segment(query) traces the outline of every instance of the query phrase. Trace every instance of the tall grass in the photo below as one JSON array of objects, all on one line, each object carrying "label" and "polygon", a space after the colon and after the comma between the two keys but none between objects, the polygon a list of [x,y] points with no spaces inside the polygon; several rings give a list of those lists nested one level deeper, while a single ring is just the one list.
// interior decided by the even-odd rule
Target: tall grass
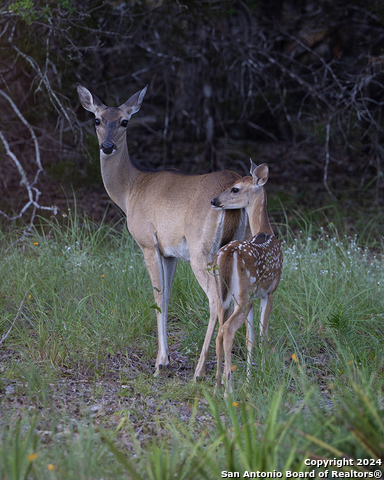
[{"label": "tall grass", "polygon": [[[171,479],[221,478],[221,471],[274,471],[279,472],[312,470],[303,461],[307,458],[370,458],[377,461],[384,456],[383,434],[384,414],[383,332],[384,291],[382,247],[365,248],[358,236],[347,237],[334,228],[314,231],[300,219],[302,231],[298,236],[288,232],[284,240],[284,275],[274,298],[268,347],[254,351],[252,379],[245,378],[244,328],[236,336],[233,359],[235,380],[233,398],[225,402],[222,393],[212,390],[215,361],[213,345],[205,384],[192,384],[192,374],[202,344],[209,312],[205,297],[187,264],[179,264],[174,282],[169,313],[170,373],[154,378],[157,338],[153,293],[140,250],[122,226],[99,225],[71,213],[59,220],[42,220],[31,236],[7,249],[18,237],[16,232],[0,232],[0,337],[8,331],[24,295],[28,293],[21,314],[0,350],[0,479],[55,478],[130,478]],[[365,469],[383,468],[378,463]]]},{"label": "tall grass", "polygon": [[[97,226],[88,220],[80,221],[69,216],[63,226],[53,222],[36,230],[35,234],[24,242],[25,253],[21,253],[22,246],[17,244],[5,255],[0,276],[1,285],[0,292],[5,308],[2,325],[7,325],[20,298],[28,291],[27,305],[24,310],[23,322],[15,328],[9,342],[15,346],[22,344],[30,357],[36,359],[48,359],[54,366],[71,365],[102,367],[100,363],[108,353],[113,354],[127,346],[138,336],[148,335],[153,327],[153,301],[149,301],[152,292],[140,252],[125,232],[121,234],[107,225]],[[41,230],[48,231],[49,235],[42,234]]]}]

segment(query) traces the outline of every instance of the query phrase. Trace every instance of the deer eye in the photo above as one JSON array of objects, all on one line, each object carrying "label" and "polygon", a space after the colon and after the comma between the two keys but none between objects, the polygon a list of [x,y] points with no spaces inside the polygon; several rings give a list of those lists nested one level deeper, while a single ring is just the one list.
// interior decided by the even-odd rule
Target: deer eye
[{"label": "deer eye", "polygon": [[128,123],[128,120],[124,119],[123,121],[122,119],[121,126],[123,127],[127,127]]},{"label": "deer eye", "polygon": [[234,187],[231,189],[231,193],[238,193],[239,192],[239,188]]},{"label": "deer eye", "polygon": [[95,120],[95,124],[96,126],[100,125],[100,121],[97,117]]}]

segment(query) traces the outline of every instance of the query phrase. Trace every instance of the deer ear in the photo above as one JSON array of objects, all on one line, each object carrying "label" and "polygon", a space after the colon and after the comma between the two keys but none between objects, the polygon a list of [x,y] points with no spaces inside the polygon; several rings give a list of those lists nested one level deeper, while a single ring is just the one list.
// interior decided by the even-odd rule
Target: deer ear
[{"label": "deer ear", "polygon": [[266,184],[268,180],[269,174],[269,169],[267,164],[262,164],[258,166],[251,161],[251,174],[254,180],[254,184],[257,186],[261,186]]},{"label": "deer ear", "polygon": [[252,160],[250,157],[250,165],[251,163],[250,169],[250,173],[252,177],[254,174],[255,169],[256,171],[257,166]]},{"label": "deer ear", "polygon": [[86,88],[79,83],[77,83],[77,90],[80,102],[85,109],[95,114],[96,115],[98,109],[107,107],[94,95]]},{"label": "deer ear", "polygon": [[140,91],[131,96],[124,104],[119,107],[122,111],[123,110],[128,120],[130,119],[133,114],[138,112],[140,110],[143,99],[148,87],[148,85],[147,85]]}]

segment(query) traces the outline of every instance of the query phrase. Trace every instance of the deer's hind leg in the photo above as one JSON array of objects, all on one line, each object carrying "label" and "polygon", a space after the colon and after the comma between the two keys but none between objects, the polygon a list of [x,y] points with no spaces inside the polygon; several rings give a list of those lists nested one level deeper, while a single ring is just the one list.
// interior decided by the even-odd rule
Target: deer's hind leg
[{"label": "deer's hind leg", "polygon": [[268,335],[269,319],[271,311],[273,304],[273,293],[269,293],[260,299],[260,333],[262,341],[268,342]]},{"label": "deer's hind leg", "polygon": [[225,360],[225,365],[224,372],[227,389],[230,394],[232,391],[232,368],[231,357],[233,344],[236,331],[240,328],[247,319],[251,309],[252,309],[253,303],[248,301],[245,307],[240,304],[236,305],[234,313],[230,317],[223,327],[224,337],[223,341]]},{"label": "deer's hind leg", "polygon": [[221,373],[222,369],[223,349],[224,330],[223,328],[225,323],[228,319],[232,313],[233,309],[232,303],[228,308],[224,308],[218,299],[218,312],[219,326],[217,335],[216,340],[216,349],[217,363],[216,384],[216,388],[219,389],[221,385]]},{"label": "deer's hind leg", "polygon": [[252,301],[251,308],[249,312],[247,317],[246,328],[246,336],[247,358],[247,365],[246,376],[249,381],[251,376],[252,358],[252,351],[255,343],[254,320],[254,306]]}]

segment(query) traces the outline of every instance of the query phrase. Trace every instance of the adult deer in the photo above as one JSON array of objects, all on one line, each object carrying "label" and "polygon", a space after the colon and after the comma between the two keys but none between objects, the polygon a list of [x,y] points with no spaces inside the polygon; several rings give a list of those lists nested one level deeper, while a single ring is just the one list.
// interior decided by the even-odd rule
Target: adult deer
[{"label": "adult deer", "polygon": [[77,84],[77,89],[80,101],[83,107],[95,115],[95,125],[100,148],[101,173],[104,185],[110,197],[126,214],[128,230],[141,248],[152,285],[157,306],[158,350],[156,365],[156,374],[169,363],[166,327],[168,306],[171,287],[178,259],[189,261],[196,278],[208,297],[210,312],[210,319],[201,354],[195,373],[195,378],[203,377],[205,370],[205,364],[209,346],[217,320],[216,289],[214,279],[207,271],[207,265],[217,250],[231,240],[244,238],[248,222],[245,210],[217,211],[211,208],[210,201],[240,177],[236,172],[224,171],[201,175],[190,175],[175,171],[157,171],[141,167],[132,162],[128,153],[127,140],[127,125],[132,115],[140,110],[147,87],[136,93],[118,108],[111,108],[106,106],[84,86]]},{"label": "adult deer", "polygon": [[[237,181],[230,187],[211,202],[214,207],[220,209],[234,209],[245,208],[247,212],[253,237],[250,241],[233,241],[219,250],[215,255],[212,263],[214,267],[218,299],[218,308],[219,328],[216,342],[217,364],[216,385],[219,389],[221,382],[221,369],[223,350],[225,363],[224,372],[227,391],[232,392],[231,379],[231,354],[235,333],[247,319],[247,372],[249,376],[251,361],[251,353],[254,342],[253,323],[253,315],[249,316],[255,299],[260,298],[260,332],[263,340],[268,340],[268,325],[272,304],[273,294],[279,284],[282,272],[283,259],[281,245],[274,235],[267,214],[267,197],[263,186],[267,182],[269,173],[268,167],[265,163],[257,166],[251,161],[251,177],[245,177]],[[235,310],[231,313],[232,304]]]}]

